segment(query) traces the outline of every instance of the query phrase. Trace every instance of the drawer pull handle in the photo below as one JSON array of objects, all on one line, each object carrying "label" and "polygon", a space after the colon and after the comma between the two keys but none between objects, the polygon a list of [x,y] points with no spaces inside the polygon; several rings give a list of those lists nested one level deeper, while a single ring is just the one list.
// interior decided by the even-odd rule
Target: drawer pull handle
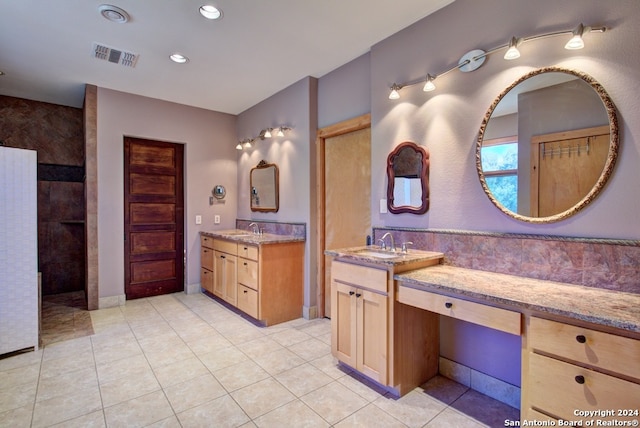
[{"label": "drawer pull handle", "polygon": [[579,384],[583,384],[585,383],[585,379],[584,376],[580,375],[576,375],[578,376],[575,376],[575,381]]},{"label": "drawer pull handle", "polygon": [[586,341],[586,337],[583,335],[577,335],[576,338],[577,342],[580,343],[585,343]]},{"label": "drawer pull handle", "polygon": [[219,256],[223,259],[227,258],[223,255]]},{"label": "drawer pull handle", "polygon": [[453,303],[449,302],[448,302],[446,302],[445,305],[445,307],[450,309],[451,307],[452,309]]},{"label": "drawer pull handle", "polygon": [[244,294],[247,294],[249,292],[247,290],[243,290]]},{"label": "drawer pull handle", "polygon": [[247,263],[246,262],[242,263],[245,265],[243,266],[247,266]]},{"label": "drawer pull handle", "polygon": [[358,293],[356,294],[356,298],[362,297],[360,296],[363,294]]},{"label": "drawer pull handle", "polygon": [[354,291],[350,291],[349,294],[351,296],[352,296],[356,293]]}]

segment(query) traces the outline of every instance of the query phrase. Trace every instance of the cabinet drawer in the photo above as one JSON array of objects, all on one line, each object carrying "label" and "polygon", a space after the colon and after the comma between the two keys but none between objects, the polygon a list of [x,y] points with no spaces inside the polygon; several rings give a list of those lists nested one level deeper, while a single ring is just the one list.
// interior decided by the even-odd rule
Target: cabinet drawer
[{"label": "cabinet drawer", "polygon": [[214,289],[213,284],[214,281],[213,272],[207,269],[203,268],[201,268],[201,287],[208,291],[212,293]]},{"label": "cabinet drawer", "polygon": [[214,269],[214,252],[215,251],[210,248],[202,246],[201,249],[201,267],[205,268],[211,271],[215,270]]},{"label": "cabinet drawer", "polygon": [[237,255],[238,246],[236,242],[229,241],[217,239],[215,239],[213,243],[213,247],[215,250],[223,252],[234,255]]},{"label": "cabinet drawer", "polygon": [[238,258],[237,276],[238,282],[242,284],[255,290],[258,290],[258,262],[242,258]]},{"label": "cabinet drawer", "polygon": [[441,314],[465,321],[477,324],[516,335],[521,335],[521,315],[520,313],[472,302],[437,294],[400,285],[398,288],[397,300],[401,303]]},{"label": "cabinet drawer", "polygon": [[258,293],[257,291],[239,284],[237,294],[237,307],[241,310],[254,318],[258,319]]},{"label": "cabinet drawer", "polygon": [[203,246],[209,248],[213,248],[213,238],[208,236],[201,235],[201,246]]},{"label": "cabinet drawer", "polygon": [[332,281],[336,281],[361,287],[380,292],[387,293],[388,289],[387,278],[388,271],[384,270],[336,261],[332,261],[331,270]]},{"label": "cabinet drawer", "polygon": [[[573,414],[576,409],[587,411],[591,411],[607,409],[637,409],[640,392],[640,385],[537,354],[531,353],[529,363],[530,395],[531,406],[545,412],[566,420],[574,420],[578,418]],[[615,419],[625,419],[619,417]]]},{"label": "cabinet drawer", "polygon": [[539,318],[530,317],[529,342],[532,349],[566,358],[578,362],[591,365],[640,380],[640,341],[611,334]]},{"label": "cabinet drawer", "polygon": [[258,260],[258,247],[256,246],[239,243],[238,246],[238,256],[248,259],[256,261]]}]

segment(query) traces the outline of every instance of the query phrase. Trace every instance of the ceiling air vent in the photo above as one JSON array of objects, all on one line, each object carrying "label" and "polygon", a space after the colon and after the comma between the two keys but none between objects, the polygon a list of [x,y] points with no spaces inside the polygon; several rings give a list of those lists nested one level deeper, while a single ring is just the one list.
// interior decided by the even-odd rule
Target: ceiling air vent
[{"label": "ceiling air vent", "polygon": [[139,55],[122,50],[109,47],[98,43],[94,43],[92,54],[95,58],[124,66],[133,68],[136,64]]}]

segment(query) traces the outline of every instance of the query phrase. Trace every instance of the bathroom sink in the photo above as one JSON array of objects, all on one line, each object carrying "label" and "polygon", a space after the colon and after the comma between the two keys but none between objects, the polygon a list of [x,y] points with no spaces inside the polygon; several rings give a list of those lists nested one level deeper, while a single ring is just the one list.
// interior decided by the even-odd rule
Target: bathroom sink
[{"label": "bathroom sink", "polygon": [[361,250],[356,252],[355,254],[359,256],[371,257],[385,259],[389,259],[398,257],[402,255],[402,253],[397,253],[380,251],[365,249],[366,250]]},{"label": "bathroom sink", "polygon": [[241,236],[250,236],[254,235],[253,233],[249,231],[239,230],[234,230],[230,231],[225,231],[220,233],[223,233],[224,235],[240,237]]}]

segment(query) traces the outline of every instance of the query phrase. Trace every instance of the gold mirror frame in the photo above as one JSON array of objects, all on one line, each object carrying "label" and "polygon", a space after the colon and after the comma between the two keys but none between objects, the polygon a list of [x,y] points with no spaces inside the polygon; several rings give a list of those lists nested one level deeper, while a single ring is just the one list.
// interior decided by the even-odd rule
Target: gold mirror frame
[{"label": "gold mirror frame", "polygon": [[[279,208],[279,171],[276,164],[267,163],[265,160],[261,160],[257,166],[251,169],[250,174],[250,207],[253,212],[278,212]],[[266,206],[260,204],[260,199],[273,202]],[[258,174],[264,175],[258,178]],[[273,171],[269,175],[269,170]]]},{"label": "gold mirror frame", "polygon": [[[513,218],[522,221],[532,223],[550,223],[559,221],[574,215],[593,201],[603,188],[611,175],[617,158],[619,146],[618,123],[615,106],[613,102],[603,87],[597,81],[587,74],[574,70],[557,67],[545,67],[531,72],[521,77],[499,94],[487,111],[481,124],[476,143],[476,167],[483,190],[494,205],[504,213]],[[571,74],[581,79],[592,87],[601,99],[609,120],[610,132],[610,141],[608,155],[602,173],[593,187],[584,198],[572,207],[560,213],[545,217],[532,217],[519,214],[505,208],[493,195],[486,182],[481,160],[481,150],[487,125],[495,109],[502,99],[517,85],[532,77],[548,72],[558,72]]]}]

